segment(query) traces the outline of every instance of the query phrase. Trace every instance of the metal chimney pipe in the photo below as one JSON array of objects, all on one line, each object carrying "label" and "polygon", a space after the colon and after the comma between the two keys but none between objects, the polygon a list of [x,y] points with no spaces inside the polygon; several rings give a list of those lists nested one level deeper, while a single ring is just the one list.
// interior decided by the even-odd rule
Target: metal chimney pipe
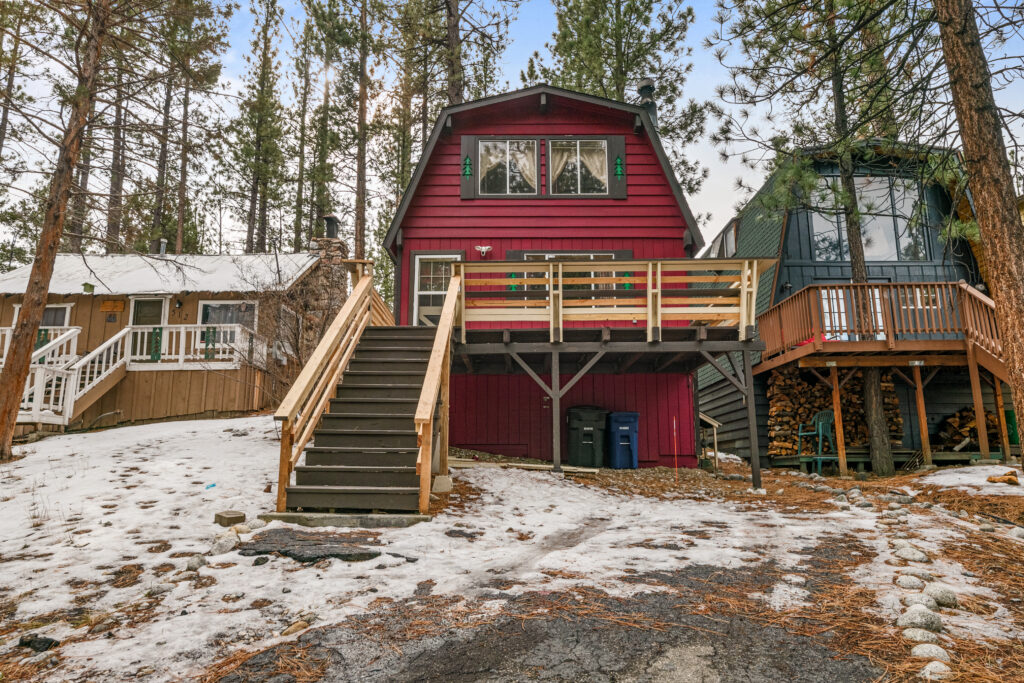
[{"label": "metal chimney pipe", "polygon": [[166,255],[166,249],[168,241],[166,238],[160,238],[159,243],[159,253],[162,257]]},{"label": "metal chimney pipe", "polygon": [[644,78],[638,83],[637,90],[640,97],[640,106],[646,110],[656,131],[657,129],[657,107],[654,99],[655,83],[651,78]]}]

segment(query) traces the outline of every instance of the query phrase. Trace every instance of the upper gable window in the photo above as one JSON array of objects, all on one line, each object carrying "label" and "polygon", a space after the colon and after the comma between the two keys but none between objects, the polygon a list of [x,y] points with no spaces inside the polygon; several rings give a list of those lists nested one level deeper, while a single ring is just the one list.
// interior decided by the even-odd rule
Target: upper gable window
[{"label": "upper gable window", "polygon": [[479,192],[480,196],[511,195],[537,195],[538,164],[537,140],[479,140]]},{"label": "upper gable window", "polygon": [[606,140],[600,139],[566,140],[551,140],[550,147],[550,168],[549,172],[551,195],[608,195],[608,145]]}]

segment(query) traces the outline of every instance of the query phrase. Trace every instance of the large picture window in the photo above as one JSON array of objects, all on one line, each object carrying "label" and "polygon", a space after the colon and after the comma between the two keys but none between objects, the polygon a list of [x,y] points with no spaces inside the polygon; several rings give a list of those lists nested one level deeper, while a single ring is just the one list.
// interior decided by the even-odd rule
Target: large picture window
[{"label": "large picture window", "polygon": [[[864,253],[866,261],[919,261],[928,259],[927,219],[919,184],[915,179],[862,176],[855,179]],[[839,194],[838,178],[830,176],[820,179],[818,187],[810,201],[812,206],[811,223],[814,259],[818,261],[847,261],[849,255],[843,211],[836,198]]]},{"label": "large picture window", "polygon": [[537,193],[538,166],[537,159],[537,140],[480,140],[479,145],[479,195],[531,195]]},{"label": "large picture window", "polygon": [[551,140],[550,145],[549,175],[551,195],[608,195],[608,157],[607,140]]}]

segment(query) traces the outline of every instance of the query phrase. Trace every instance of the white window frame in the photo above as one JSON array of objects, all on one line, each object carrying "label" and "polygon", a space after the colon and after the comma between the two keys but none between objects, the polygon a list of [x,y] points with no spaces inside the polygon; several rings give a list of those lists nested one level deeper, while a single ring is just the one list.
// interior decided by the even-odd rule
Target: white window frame
[{"label": "white window frame", "polygon": [[419,298],[421,294],[439,294],[436,291],[423,292],[419,289],[421,266],[421,261],[440,261],[461,262],[463,258],[462,254],[457,252],[449,253],[425,254],[414,254],[413,280],[412,295],[413,293],[412,322],[413,326],[427,326],[419,318]]},{"label": "white window frame", "polygon": [[[70,327],[71,317],[71,310],[75,303],[61,303],[59,304],[46,304],[44,308],[64,308],[65,310],[64,324],[56,326],[40,326],[43,327]],[[19,317],[22,304],[13,304],[13,314],[12,327],[16,324]]]},{"label": "white window frame", "polygon": [[[556,179],[550,172],[548,174],[548,190],[549,196],[558,197],[609,197],[611,187],[610,178],[612,171],[610,166],[608,139],[604,138],[570,138],[568,139],[553,139],[548,141],[548,164],[550,169],[551,147],[553,143],[575,142],[576,146],[577,188],[576,193],[558,193],[553,190]],[[582,193],[581,189],[582,163],[580,156],[580,142],[601,142],[604,147],[606,162],[606,168],[605,191],[600,193]]]},{"label": "white window frame", "polygon": [[130,304],[129,309],[128,326],[135,326],[134,319],[134,315],[135,305],[137,301],[161,300],[162,304],[161,322],[159,326],[167,326],[168,322],[169,306],[170,295],[159,295],[143,296],[132,296],[129,300]]},{"label": "white window frame", "polygon": [[[525,197],[538,196],[541,179],[539,154],[540,142],[537,138],[521,138],[517,137],[503,138],[481,138],[476,141],[476,157],[475,164],[478,171],[476,184],[477,197]],[[509,192],[510,172],[509,174],[510,158],[509,146],[511,142],[529,142],[534,144],[534,161],[536,173],[535,190],[530,193],[521,192],[513,193]],[[480,160],[480,152],[482,144],[493,143],[501,143],[505,144],[506,151],[505,155],[506,169],[506,187],[504,193],[494,193],[484,192],[482,188],[483,175]]]},{"label": "white window frame", "polygon": [[215,300],[205,299],[199,301],[197,305],[197,313],[196,324],[202,326],[207,326],[202,321],[202,317],[203,307],[207,305],[239,304],[251,304],[254,308],[254,314],[253,327],[251,331],[255,333],[259,322],[259,308],[258,301],[254,300],[245,300],[225,299]]}]

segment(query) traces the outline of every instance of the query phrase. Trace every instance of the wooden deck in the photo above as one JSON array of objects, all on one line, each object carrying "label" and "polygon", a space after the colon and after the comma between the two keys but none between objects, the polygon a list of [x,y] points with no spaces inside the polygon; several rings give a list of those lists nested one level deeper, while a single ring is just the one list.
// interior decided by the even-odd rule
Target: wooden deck
[{"label": "wooden deck", "polygon": [[[995,314],[994,301],[962,281],[931,283],[841,283],[809,286],[756,317],[765,350],[753,371],[756,375],[794,362],[810,371],[832,389],[840,467],[845,474],[849,452],[843,443],[839,390],[856,368],[887,367],[914,388],[924,461],[929,464],[939,456],[931,452],[925,415],[924,388],[942,366],[965,366],[969,370],[975,414],[984,414],[981,381],[993,385],[1002,453],[1010,453],[1001,384],[1008,380]],[[991,458],[987,430],[979,429],[978,436],[981,457]],[[817,372],[827,369],[827,377]]]}]

